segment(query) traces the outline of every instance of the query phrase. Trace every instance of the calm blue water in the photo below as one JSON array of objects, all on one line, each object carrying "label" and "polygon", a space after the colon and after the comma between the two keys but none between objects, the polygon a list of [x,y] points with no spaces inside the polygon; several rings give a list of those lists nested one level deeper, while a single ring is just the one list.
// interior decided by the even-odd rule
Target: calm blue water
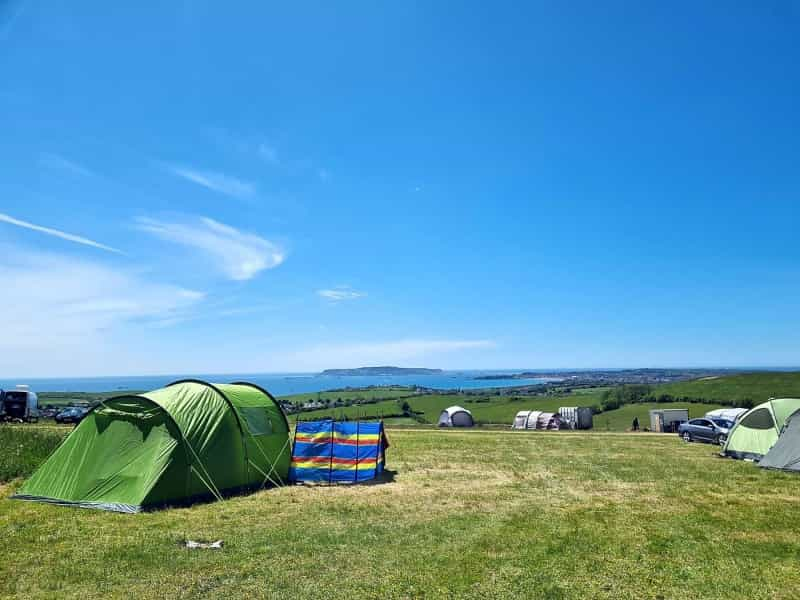
[{"label": "calm blue water", "polygon": [[384,386],[389,385],[419,386],[443,390],[516,386],[546,383],[549,379],[524,379],[474,380],[476,376],[490,374],[504,374],[504,371],[461,371],[457,372],[445,372],[436,375],[380,376],[322,376],[315,374],[253,374],[132,376],[79,378],[44,378],[40,379],[0,380],[0,389],[11,389],[17,384],[29,384],[32,391],[99,392],[110,392],[122,390],[133,390],[142,391],[156,389],[178,379],[193,378],[222,383],[243,380],[252,382],[265,388],[275,396],[323,391],[348,387]]}]

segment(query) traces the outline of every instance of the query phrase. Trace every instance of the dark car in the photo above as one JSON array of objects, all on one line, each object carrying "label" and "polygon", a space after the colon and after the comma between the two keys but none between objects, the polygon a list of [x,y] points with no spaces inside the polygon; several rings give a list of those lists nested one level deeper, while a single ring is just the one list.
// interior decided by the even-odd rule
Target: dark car
[{"label": "dark car", "polygon": [[55,419],[56,423],[79,423],[89,411],[85,408],[79,407],[69,407],[56,414]]},{"label": "dark car", "polygon": [[696,418],[680,424],[678,428],[678,433],[686,442],[699,441],[723,445],[726,440],[733,423],[725,419],[711,418]]}]

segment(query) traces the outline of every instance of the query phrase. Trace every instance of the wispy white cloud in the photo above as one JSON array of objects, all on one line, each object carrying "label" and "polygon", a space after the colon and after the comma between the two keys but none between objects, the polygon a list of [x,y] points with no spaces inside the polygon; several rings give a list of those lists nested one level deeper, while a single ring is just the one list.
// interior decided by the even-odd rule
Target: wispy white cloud
[{"label": "wispy white cloud", "polygon": [[286,260],[286,251],[277,244],[253,234],[243,232],[235,228],[206,217],[193,218],[182,221],[164,221],[142,217],[136,221],[137,228],[163,240],[201,251],[224,275],[233,280],[248,280],[264,270],[276,267]]},{"label": "wispy white cloud", "polygon": [[245,306],[233,308],[222,309],[215,312],[215,316],[236,316],[266,312],[278,310],[277,305],[267,304],[262,304],[260,305]]},{"label": "wispy white cloud", "polygon": [[225,128],[220,128],[211,128],[209,132],[215,144],[227,152],[255,157],[268,164],[274,166],[278,166],[281,162],[277,146],[260,136],[254,135],[243,135]]},{"label": "wispy white cloud", "polygon": [[338,287],[317,290],[317,294],[321,297],[331,301],[337,302],[341,301],[358,299],[367,296],[366,293],[354,290],[348,286],[336,286]]},{"label": "wispy white cloud", "polygon": [[[20,0],[16,3],[17,7],[13,7],[14,2],[6,3],[4,7],[0,8],[0,40],[4,40],[8,38],[10,32],[15,22],[21,15],[26,4],[25,0]],[[8,11],[6,15],[1,14],[6,10]]]},{"label": "wispy white cloud", "polygon": [[265,142],[263,142],[258,145],[257,151],[260,158],[264,161],[270,164],[277,165],[279,162],[278,153],[276,148],[270,144]]},{"label": "wispy white cloud", "polygon": [[257,188],[254,183],[242,180],[229,175],[213,171],[199,170],[187,167],[174,165],[170,165],[166,168],[175,175],[208,189],[236,198],[245,199],[255,196]]},{"label": "wispy white cloud", "polygon": [[2,222],[28,229],[65,240],[119,254],[124,254],[120,250],[95,241],[84,237],[79,236],[55,229],[35,224],[14,218],[6,214],[0,213],[0,222]]},{"label": "wispy white cloud", "polygon": [[51,153],[42,153],[40,156],[40,163],[49,168],[66,171],[75,175],[86,177],[90,177],[96,175],[93,171],[78,163],[68,159],[60,155]]},{"label": "wispy white cloud", "polygon": [[[175,317],[189,310],[205,297],[201,292],[151,281],[134,272],[98,262],[56,254],[35,252],[5,246],[0,248],[3,258],[0,268],[0,278],[7,293],[0,294],[0,345],[1,367],[4,375],[47,374],[102,371],[112,353],[109,346],[117,336],[128,343],[141,324]],[[119,344],[113,350],[118,370],[124,365],[125,344]]]},{"label": "wispy white cloud", "polygon": [[283,151],[274,141],[257,134],[243,134],[224,128],[213,128],[208,131],[215,144],[222,149],[227,152],[239,155],[245,158],[256,158],[265,164],[291,176],[314,176],[323,182],[329,180],[331,176],[330,170],[321,166],[314,160],[307,157],[289,156],[288,152]]}]

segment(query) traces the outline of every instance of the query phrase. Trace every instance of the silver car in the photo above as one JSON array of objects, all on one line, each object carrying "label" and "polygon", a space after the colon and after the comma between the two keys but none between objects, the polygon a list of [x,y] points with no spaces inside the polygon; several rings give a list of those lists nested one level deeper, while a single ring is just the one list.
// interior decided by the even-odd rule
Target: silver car
[{"label": "silver car", "polygon": [[700,441],[721,445],[725,443],[730,430],[733,426],[732,422],[724,419],[716,418],[704,418],[692,419],[679,425],[678,433],[685,442]]}]

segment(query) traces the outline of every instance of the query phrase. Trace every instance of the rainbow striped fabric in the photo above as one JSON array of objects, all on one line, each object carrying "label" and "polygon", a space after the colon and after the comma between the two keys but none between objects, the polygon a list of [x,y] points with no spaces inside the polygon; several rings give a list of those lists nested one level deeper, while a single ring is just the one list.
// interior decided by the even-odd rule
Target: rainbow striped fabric
[{"label": "rainbow striped fabric", "polygon": [[356,483],[373,479],[383,472],[385,464],[385,450],[388,446],[382,422],[338,422],[330,420],[308,422],[297,422],[289,479],[294,482]]}]

